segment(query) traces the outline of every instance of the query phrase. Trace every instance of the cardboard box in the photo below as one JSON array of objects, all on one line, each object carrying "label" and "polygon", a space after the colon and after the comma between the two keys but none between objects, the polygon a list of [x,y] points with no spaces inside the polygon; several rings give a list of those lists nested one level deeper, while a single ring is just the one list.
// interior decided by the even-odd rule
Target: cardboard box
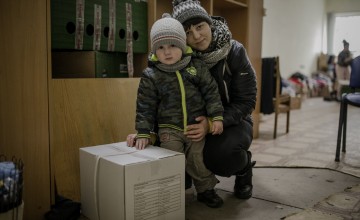
[{"label": "cardboard box", "polygon": [[143,150],[127,147],[125,142],[116,143],[91,147],[80,148],[80,171],[81,193],[82,214],[92,220],[104,219],[109,220],[158,219],[185,219],[185,188],[184,184],[185,164],[185,158],[184,154],[157,147],[150,146]]},{"label": "cardboard box", "polygon": [[290,109],[294,110],[295,109],[299,109],[301,108],[302,98],[300,97],[291,97],[290,105]]},{"label": "cardboard box", "polygon": [[[80,8],[79,5],[82,1],[58,0],[51,0],[51,39],[52,49],[68,49],[89,50],[93,50],[93,32],[88,30],[93,29],[94,21],[94,0],[84,0]],[[80,43],[75,41],[80,37],[81,39]],[[78,23],[79,20],[83,21],[83,23]],[[77,9],[82,9],[81,11],[77,11]],[[79,24],[83,24],[80,27]]]},{"label": "cardboard box", "polygon": [[103,0],[86,0],[81,1],[67,0],[51,0],[51,37],[52,49],[65,49],[88,50],[113,51],[120,52],[127,52],[126,43],[127,20],[126,11],[126,3],[131,4],[132,8],[132,15],[129,21],[132,25],[133,49],[133,53],[148,53],[148,26],[147,21],[148,14],[147,10],[148,6],[147,2],[143,1],[139,1],[119,0],[115,1]]},{"label": "cardboard box", "polygon": [[115,52],[86,51],[58,52],[54,51],[52,54],[52,74],[53,78],[117,78],[128,77],[127,67],[127,58],[125,53]]},{"label": "cardboard box", "polygon": [[136,53],[148,53],[148,34],[151,30],[148,30],[148,12],[147,8],[148,8],[147,2],[141,1],[133,1],[132,4],[132,28],[133,34],[132,32],[133,38],[133,52]]}]

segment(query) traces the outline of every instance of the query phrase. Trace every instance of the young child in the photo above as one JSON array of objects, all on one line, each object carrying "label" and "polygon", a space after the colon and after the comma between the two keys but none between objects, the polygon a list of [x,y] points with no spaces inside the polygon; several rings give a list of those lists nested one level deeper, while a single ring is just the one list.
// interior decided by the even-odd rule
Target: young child
[{"label": "young child", "polygon": [[186,157],[186,171],[193,178],[198,200],[213,208],[219,207],[223,204],[223,200],[216,194],[214,188],[218,181],[214,174],[206,168],[203,162],[203,148],[205,143],[204,139],[197,142],[192,141],[184,135],[187,125],[196,123],[195,118],[202,115],[206,115],[212,119],[210,128],[213,135],[221,135],[223,128],[222,122],[223,118],[223,109],[217,85],[215,81],[211,76],[206,65],[200,60],[191,58],[192,49],[186,46],[186,34],[183,27],[180,22],[175,19],[171,18],[169,14],[164,14],[162,19],[160,19],[153,24],[150,34],[152,51],[149,56],[149,66],[144,71],[139,86],[137,99],[136,122],[136,128],[137,132],[136,141],[134,145],[137,149],[143,149],[149,144],[150,132],[155,131],[154,127],[158,126],[158,131],[161,147],[175,151],[184,153]]}]

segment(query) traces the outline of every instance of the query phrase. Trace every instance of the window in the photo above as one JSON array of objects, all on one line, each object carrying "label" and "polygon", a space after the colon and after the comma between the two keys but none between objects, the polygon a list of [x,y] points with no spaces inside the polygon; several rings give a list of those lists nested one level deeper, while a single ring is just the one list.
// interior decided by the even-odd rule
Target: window
[{"label": "window", "polygon": [[360,55],[360,20],[360,14],[354,14],[340,15],[340,14],[335,16],[335,21],[334,25],[333,38],[332,46],[333,50],[336,55],[343,49],[343,42],[342,44],[343,39],[344,39],[349,42],[350,46],[349,48],[353,55],[355,57]]}]

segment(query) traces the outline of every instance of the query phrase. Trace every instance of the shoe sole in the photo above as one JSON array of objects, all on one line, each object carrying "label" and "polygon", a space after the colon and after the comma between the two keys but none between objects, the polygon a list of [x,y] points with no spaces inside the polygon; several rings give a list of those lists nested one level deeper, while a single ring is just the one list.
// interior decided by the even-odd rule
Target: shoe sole
[{"label": "shoe sole", "polygon": [[252,196],[252,194],[246,195],[240,195],[234,194],[236,198],[237,196],[238,199],[242,199],[246,200],[251,198]]}]

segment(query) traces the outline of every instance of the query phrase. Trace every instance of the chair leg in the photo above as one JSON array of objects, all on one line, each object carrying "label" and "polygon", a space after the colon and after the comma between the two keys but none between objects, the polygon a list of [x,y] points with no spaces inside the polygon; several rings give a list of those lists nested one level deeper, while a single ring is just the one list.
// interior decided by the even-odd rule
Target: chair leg
[{"label": "chair leg", "polygon": [[290,119],[290,111],[288,111],[287,114],[286,128],[286,133],[289,133],[289,129]]},{"label": "chair leg", "polygon": [[278,114],[279,113],[275,112],[275,117],[274,128],[273,135],[273,139],[276,139],[277,133],[277,124]]},{"label": "chair leg", "polygon": [[343,139],[342,146],[342,152],[346,152],[346,138],[347,122],[347,109],[348,107],[346,101],[344,101],[343,108],[343,136],[342,141]]},{"label": "chair leg", "polygon": [[340,155],[341,139],[342,134],[343,120],[343,104],[344,106],[343,102],[341,102],[340,107],[339,121],[338,130],[337,142],[336,149],[335,161],[337,162],[341,161],[339,159]]}]

